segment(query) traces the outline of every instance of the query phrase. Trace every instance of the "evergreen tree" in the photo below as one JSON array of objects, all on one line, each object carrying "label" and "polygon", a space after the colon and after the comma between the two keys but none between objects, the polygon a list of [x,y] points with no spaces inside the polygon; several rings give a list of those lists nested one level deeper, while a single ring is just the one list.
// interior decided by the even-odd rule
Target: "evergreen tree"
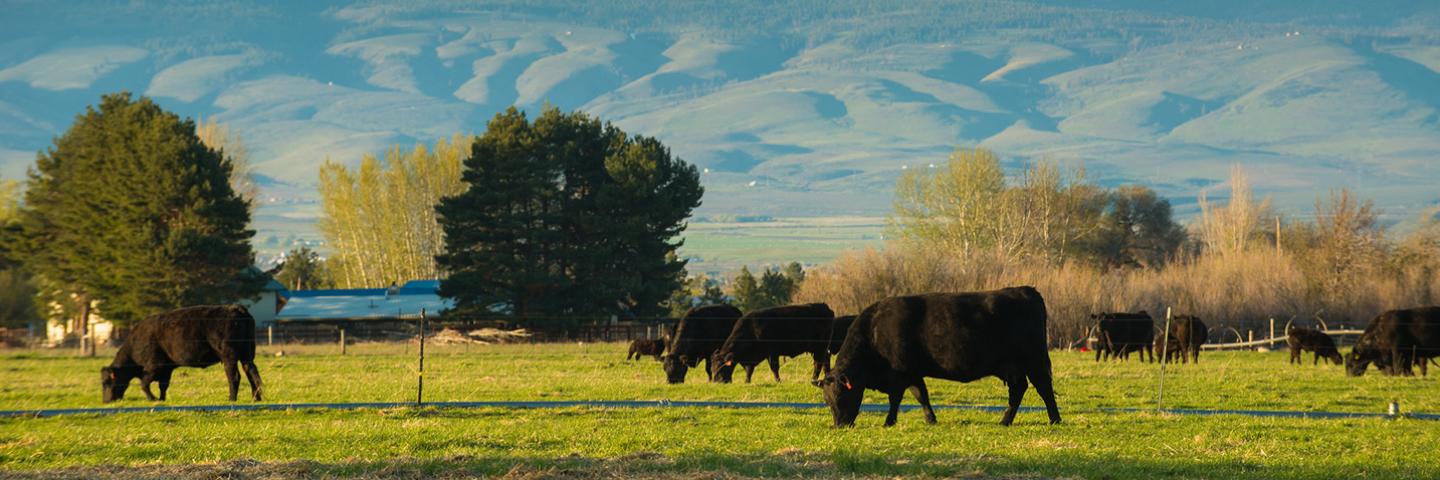
[{"label": "evergreen tree", "polygon": [[255,295],[265,280],[246,271],[253,262],[248,204],[235,193],[229,182],[231,167],[226,158],[197,139],[194,122],[165,111],[148,98],[132,99],[129,93],[104,95],[98,108],[90,106],[48,150],[39,155],[29,177],[21,216],[26,264],[52,291],[51,298],[79,298],[83,309],[94,303],[106,318],[124,325],[156,312],[189,305],[232,302]]},{"label": "evergreen tree", "polygon": [[667,303],[669,310],[670,318],[679,318],[690,309],[698,306],[726,304],[731,303],[718,282],[703,275],[697,275],[686,280],[681,288],[675,290]]},{"label": "evergreen tree", "polygon": [[563,113],[549,106],[533,123],[514,107],[497,115],[473,145],[462,176],[465,192],[442,199],[436,208],[445,236],[445,249],[435,260],[450,276],[442,281],[441,294],[456,300],[456,312],[488,312],[501,305],[515,316],[532,321],[555,320],[549,324],[562,327],[574,319],[623,313],[649,317],[665,314],[665,302],[684,279],[684,262],[673,254],[680,244],[674,241],[702,194],[695,168],[673,157],[657,140],[628,134],[582,113]]},{"label": "evergreen tree", "polygon": [[769,306],[764,298],[759,282],[755,276],[749,271],[748,266],[742,266],[740,272],[736,274],[731,284],[731,294],[735,300],[736,306],[746,312]]},{"label": "evergreen tree", "polygon": [[307,290],[327,288],[333,284],[328,273],[326,262],[319,257],[318,253],[303,246],[287,252],[284,261],[278,268],[274,278],[289,290]]}]

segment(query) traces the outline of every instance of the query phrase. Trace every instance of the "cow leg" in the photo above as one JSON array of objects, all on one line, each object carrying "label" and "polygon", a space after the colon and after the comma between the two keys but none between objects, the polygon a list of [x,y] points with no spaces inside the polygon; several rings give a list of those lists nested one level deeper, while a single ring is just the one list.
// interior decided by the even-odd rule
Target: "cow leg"
[{"label": "cow leg", "polygon": [[1009,404],[1002,417],[1001,426],[1007,426],[1011,425],[1023,399],[1024,394],[1028,387],[1028,383],[1024,374],[1015,374],[1008,380],[1009,394]]},{"label": "cow leg", "polygon": [[830,360],[828,351],[822,351],[817,353],[812,353],[812,357],[814,360],[814,370],[812,373],[812,381],[819,379],[822,372],[826,374],[830,374]]},{"label": "cow leg", "polygon": [[258,369],[253,362],[243,362],[244,373],[252,391],[252,396],[254,401],[261,401],[262,396],[263,384],[258,373]]},{"label": "cow leg", "polygon": [[153,401],[157,400],[157,397],[152,393],[151,384],[155,379],[157,375],[157,371],[148,370],[145,370],[140,379],[143,393],[146,395],[148,400]]},{"label": "cow leg", "polygon": [[158,384],[159,392],[159,400],[164,402],[167,398],[167,392],[172,376],[174,369],[173,367],[162,367],[156,374],[156,380]]},{"label": "cow leg", "polygon": [[770,356],[767,360],[775,380],[779,384],[781,381],[779,373],[780,365],[778,356]]},{"label": "cow leg", "polygon": [[233,359],[222,360],[229,387],[229,400],[233,402],[237,399],[240,377],[237,361]]},{"label": "cow leg", "polygon": [[746,372],[746,383],[748,384],[752,382],[753,372],[755,368],[758,364],[751,364],[749,365],[742,365]]},{"label": "cow leg", "polygon": [[911,385],[910,390],[913,395],[924,411],[926,423],[932,425],[937,423],[935,414],[931,405],[928,395],[928,389],[922,378],[921,378]]},{"label": "cow leg", "polygon": [[[1053,377],[1051,371],[1051,367],[1048,357],[1044,357],[1038,365],[1031,366],[1031,371],[1027,375],[1029,380],[1035,387],[1037,393],[1042,399],[1046,407],[1049,420],[1051,424],[1059,424],[1061,420],[1053,388]],[[1017,408],[1019,404],[1015,392],[1012,386],[1012,409]],[[1023,382],[1020,394],[1024,394]]]},{"label": "cow leg", "polygon": [[887,427],[893,426],[897,421],[899,407],[903,398],[904,389],[900,389],[889,394],[889,409],[884,426]]}]

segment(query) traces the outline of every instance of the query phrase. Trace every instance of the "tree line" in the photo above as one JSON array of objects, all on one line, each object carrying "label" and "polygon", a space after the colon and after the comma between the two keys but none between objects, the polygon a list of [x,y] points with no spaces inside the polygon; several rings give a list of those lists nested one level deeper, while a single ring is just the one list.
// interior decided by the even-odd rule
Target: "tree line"
[{"label": "tree line", "polygon": [[1268,198],[1255,198],[1243,168],[1231,171],[1228,199],[1220,203],[1200,195],[1201,214],[1184,227],[1175,222],[1169,203],[1141,185],[1104,189],[1085,180],[1082,168],[1066,174],[1042,162],[1007,180],[996,155],[981,149],[961,149],[936,168],[911,170],[897,182],[896,205],[887,225],[894,240],[883,248],[848,252],[825,267],[810,271],[795,298],[799,301],[828,301],[838,313],[854,313],[883,297],[924,292],[982,290],[1022,284],[1035,285],[1047,296],[1052,345],[1061,346],[1084,336],[1091,312],[1140,310],[1197,314],[1226,329],[1227,340],[1246,330],[1266,335],[1270,318],[1311,326],[1323,319],[1330,325],[1361,326],[1382,310],[1433,304],[1440,295],[1440,211],[1427,211],[1409,232],[1391,232],[1373,203],[1341,188],[1318,196],[1309,214],[1285,215],[1275,212]]}]

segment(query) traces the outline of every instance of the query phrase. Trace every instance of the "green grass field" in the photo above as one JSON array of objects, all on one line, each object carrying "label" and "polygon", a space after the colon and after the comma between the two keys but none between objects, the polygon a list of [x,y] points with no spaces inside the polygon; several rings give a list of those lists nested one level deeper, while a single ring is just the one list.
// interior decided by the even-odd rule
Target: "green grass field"
[{"label": "green grass field", "polygon": [[[1316,420],[1100,412],[1101,407],[1154,407],[1157,365],[1134,363],[1096,364],[1083,352],[1052,352],[1063,425],[1049,426],[1042,412],[1021,412],[1013,428],[998,427],[998,413],[939,410],[940,425],[927,426],[917,411],[903,413],[897,428],[882,428],[883,413],[863,413],[855,429],[833,430],[826,410],[682,408],[518,410],[496,409],[423,409],[136,414],[0,419],[0,476],[274,477],[356,475],[385,478],[482,475],[583,478],[732,476],[753,477],[1026,476],[1084,478],[1437,478],[1440,467],[1432,458],[1440,445],[1440,422],[1410,419]],[[426,360],[426,400],[712,400],[820,402],[819,392],[807,382],[809,359],[787,361],[779,384],[757,371],[756,384],[665,384],[657,361],[626,362],[620,344],[431,347]],[[1284,353],[1205,353],[1201,364],[1168,367],[1165,406],[1176,408],[1381,412],[1392,399],[1411,412],[1440,412],[1436,378],[1345,377],[1339,366],[1290,366]],[[416,369],[413,345],[360,344],[341,357],[333,346],[286,347],[283,358],[263,347],[259,365],[271,402],[370,402],[414,400]],[[100,407],[97,370],[109,360],[28,353],[0,359],[0,409]],[[225,403],[223,373],[217,368],[178,370],[170,392],[172,405]],[[932,400],[940,405],[1002,405],[1006,393],[997,379],[968,384],[931,380]],[[151,406],[134,386],[119,406]],[[1025,405],[1041,405],[1032,390]]]}]

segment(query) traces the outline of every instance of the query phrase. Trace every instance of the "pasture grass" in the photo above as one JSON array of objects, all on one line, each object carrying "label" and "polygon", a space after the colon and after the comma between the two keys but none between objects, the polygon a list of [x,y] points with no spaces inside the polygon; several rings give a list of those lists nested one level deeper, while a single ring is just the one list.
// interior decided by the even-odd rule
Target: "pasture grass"
[{"label": "pasture grass", "polygon": [[[1052,351],[1059,403],[1066,422],[1050,427],[1041,412],[1021,412],[1014,428],[999,427],[997,413],[940,410],[938,426],[925,425],[918,410],[902,413],[898,427],[882,429],[883,413],[863,413],[855,429],[832,430],[827,410],[683,408],[517,410],[499,409],[420,409],[137,414],[0,419],[0,476],[96,475],[117,470],[125,475],[184,476],[166,468],[197,464],[231,469],[235,463],[281,469],[279,476],[359,475],[381,477],[476,475],[614,477],[689,477],[722,473],[746,477],[1031,476],[1089,478],[1439,478],[1440,422],[1406,419],[1303,420],[1233,416],[1195,417],[1147,413],[1107,414],[1098,408],[1154,406],[1157,365],[1136,363],[1094,363],[1086,353]],[[620,344],[427,346],[426,393],[427,400],[717,400],[820,402],[819,393],[807,383],[809,359],[786,361],[779,385],[759,370],[754,385],[666,384],[656,361],[627,362]],[[1165,406],[1179,408],[1379,412],[1394,399],[1408,412],[1439,412],[1435,378],[1345,377],[1339,366],[1290,366],[1284,353],[1205,352],[1199,364],[1167,367]],[[332,346],[284,346],[285,356],[258,359],[270,402],[411,401],[415,394],[415,348],[401,344],[360,344],[339,357]],[[25,354],[0,359],[0,409],[99,407],[98,370],[108,359]],[[220,369],[178,370],[171,391],[173,405],[227,403]],[[932,399],[936,404],[1002,405],[1006,394],[999,381],[988,379],[969,384],[931,380]],[[134,388],[118,406],[150,406]],[[1041,404],[1032,390],[1025,405]],[[866,403],[883,403],[875,394]]]}]

